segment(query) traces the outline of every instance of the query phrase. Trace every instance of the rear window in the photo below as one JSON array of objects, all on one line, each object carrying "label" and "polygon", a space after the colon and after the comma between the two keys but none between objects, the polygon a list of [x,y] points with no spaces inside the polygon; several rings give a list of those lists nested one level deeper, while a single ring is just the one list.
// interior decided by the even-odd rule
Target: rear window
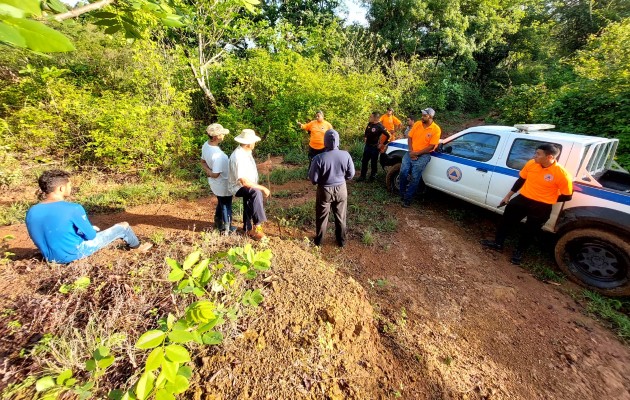
[{"label": "rear window", "polygon": [[511,168],[519,170],[523,168],[526,163],[533,158],[535,152],[537,147],[542,144],[547,143],[553,144],[560,149],[560,153],[557,158],[559,158],[562,151],[562,147],[560,144],[546,141],[540,141],[528,139],[516,139],[513,143],[507,158],[506,165]]}]

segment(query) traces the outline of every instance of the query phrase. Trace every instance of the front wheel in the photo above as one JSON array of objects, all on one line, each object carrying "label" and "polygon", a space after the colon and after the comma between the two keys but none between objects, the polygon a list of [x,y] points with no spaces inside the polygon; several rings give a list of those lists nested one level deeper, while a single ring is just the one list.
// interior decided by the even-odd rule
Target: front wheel
[{"label": "front wheel", "polygon": [[398,193],[400,187],[399,174],[401,166],[401,162],[388,168],[386,178],[386,186],[387,190],[391,193]]},{"label": "front wheel", "polygon": [[611,296],[623,296],[630,295],[630,243],[613,233],[597,229],[578,229],[567,232],[559,240],[555,249],[555,255],[556,261],[561,269],[574,282],[600,293]]}]

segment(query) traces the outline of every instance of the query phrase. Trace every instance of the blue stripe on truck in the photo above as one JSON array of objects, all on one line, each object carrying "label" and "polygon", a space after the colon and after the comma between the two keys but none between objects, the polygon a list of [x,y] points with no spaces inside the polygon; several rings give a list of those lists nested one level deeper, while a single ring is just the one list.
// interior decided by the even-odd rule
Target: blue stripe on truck
[{"label": "blue stripe on truck", "polygon": [[[600,188],[591,186],[576,182],[574,182],[574,191],[579,192],[594,197],[625,205],[630,205],[630,193],[625,193],[615,192],[604,188]],[[488,170],[488,172],[493,172],[515,177],[518,178],[519,171],[509,168],[497,166],[494,166],[481,162],[463,158],[443,153],[431,152],[432,157],[440,158],[476,168],[482,168]],[[404,149],[408,148],[405,144]],[[398,148],[403,146],[394,146]]]}]

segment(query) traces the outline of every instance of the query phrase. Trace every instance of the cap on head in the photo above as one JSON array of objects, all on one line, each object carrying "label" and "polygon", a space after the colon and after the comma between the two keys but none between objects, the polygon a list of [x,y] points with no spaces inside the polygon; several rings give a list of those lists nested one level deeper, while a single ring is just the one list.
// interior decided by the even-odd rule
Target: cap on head
[{"label": "cap on head", "polygon": [[257,136],[254,130],[250,129],[243,129],[239,135],[234,138],[235,141],[242,144],[252,144],[257,142],[261,140],[261,138]]},{"label": "cap on head", "polygon": [[224,128],[221,124],[216,123],[212,123],[214,124],[209,125],[206,130],[207,134],[212,137],[221,135],[225,135],[229,133],[229,130]]},{"label": "cap on head", "polygon": [[425,114],[430,116],[433,117],[435,116],[435,110],[429,107],[429,108],[424,109],[421,111],[424,116]]}]

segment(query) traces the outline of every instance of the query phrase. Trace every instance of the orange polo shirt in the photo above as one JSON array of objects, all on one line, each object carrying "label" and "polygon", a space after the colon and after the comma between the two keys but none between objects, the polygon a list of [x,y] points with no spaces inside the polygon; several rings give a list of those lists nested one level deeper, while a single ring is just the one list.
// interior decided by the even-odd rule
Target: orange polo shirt
[{"label": "orange polo shirt", "polygon": [[308,123],[301,125],[301,128],[309,132],[310,136],[309,146],[315,150],[319,150],[324,149],[324,135],[327,130],[332,129],[332,125],[326,121],[318,122],[317,120],[313,120]]},{"label": "orange polo shirt", "polygon": [[413,126],[408,135],[408,137],[412,139],[412,147],[411,151],[419,151],[425,148],[430,145],[434,145],[434,147],[438,145],[441,134],[441,129],[434,121],[426,128],[423,126],[422,121],[417,121]]},{"label": "orange polo shirt", "polygon": [[398,118],[393,115],[391,116],[385,114],[380,117],[380,121],[383,125],[390,133],[394,131],[396,126],[400,126],[401,122]]},{"label": "orange polo shirt", "polygon": [[555,162],[549,167],[544,168],[533,160],[528,161],[518,175],[526,181],[520,191],[522,195],[530,199],[548,204],[556,204],[559,195],[569,195],[573,194],[572,178],[565,169]]}]

